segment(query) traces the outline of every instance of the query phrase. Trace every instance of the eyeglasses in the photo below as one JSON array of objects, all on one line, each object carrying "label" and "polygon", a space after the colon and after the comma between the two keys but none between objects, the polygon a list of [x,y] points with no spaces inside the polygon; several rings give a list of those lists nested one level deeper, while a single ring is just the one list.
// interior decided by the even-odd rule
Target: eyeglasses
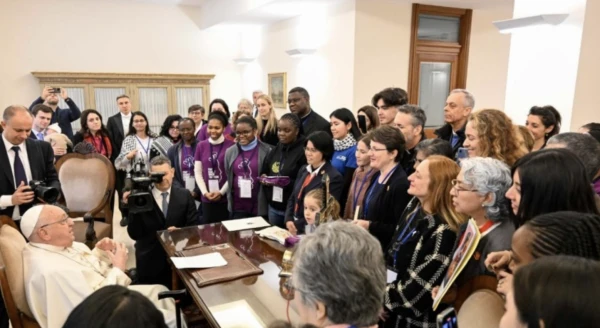
[{"label": "eyeglasses", "polygon": [[475,189],[468,189],[460,186],[460,184],[464,183],[465,182],[455,179],[454,178],[451,182],[453,188],[458,191],[465,191],[476,192],[479,190]]},{"label": "eyeglasses", "polygon": [[385,148],[381,149],[377,149],[377,148],[372,147],[368,149],[373,152],[383,151],[387,151],[387,149]]},{"label": "eyeglasses", "polygon": [[71,218],[67,216],[64,216],[66,217],[62,219],[57,221],[42,225],[40,228],[41,229],[54,224],[59,224],[63,225]]}]

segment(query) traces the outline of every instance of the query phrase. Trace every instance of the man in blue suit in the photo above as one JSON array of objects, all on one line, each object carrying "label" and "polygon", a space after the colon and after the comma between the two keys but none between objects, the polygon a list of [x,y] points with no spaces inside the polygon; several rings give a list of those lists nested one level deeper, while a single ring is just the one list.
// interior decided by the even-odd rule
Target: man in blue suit
[{"label": "man in blue suit", "polygon": [[[57,123],[61,129],[63,134],[67,135],[72,141],[73,137],[73,131],[70,123],[79,119],[81,115],[81,111],[72,99],[68,97],[66,89],[62,88],[61,89],[45,86],[40,97],[39,97],[33,102],[29,108],[32,112],[33,107],[38,104],[44,104],[52,108],[53,112],[51,123]],[[58,107],[59,99],[59,94],[68,106],[68,109],[62,109]],[[54,154],[58,156],[65,154]]]}]

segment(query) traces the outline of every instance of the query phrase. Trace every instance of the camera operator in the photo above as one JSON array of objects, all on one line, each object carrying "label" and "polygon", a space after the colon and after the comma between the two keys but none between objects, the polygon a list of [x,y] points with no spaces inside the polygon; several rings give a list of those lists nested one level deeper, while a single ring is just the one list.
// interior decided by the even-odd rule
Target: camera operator
[{"label": "camera operator", "polygon": [[[138,282],[142,284],[162,284],[170,288],[171,274],[165,253],[158,240],[156,232],[165,229],[172,230],[187,226],[193,226],[197,224],[196,205],[189,191],[172,185],[174,170],[168,158],[164,156],[157,156],[150,161],[150,178],[140,176],[143,169],[139,169],[140,163],[135,166],[132,180],[132,190],[124,192],[123,201],[129,206],[129,223],[127,229],[131,238],[136,241],[136,264],[138,276]],[[152,181],[152,187],[148,181]]]},{"label": "camera operator", "polygon": [[[44,202],[51,203],[55,202],[60,190],[60,184],[54,165],[54,154],[49,143],[29,138],[31,132],[33,119],[26,107],[13,104],[4,110],[1,124],[4,131],[0,140],[0,165],[4,174],[0,174],[0,215],[6,215],[13,218],[18,227],[21,215],[34,204],[37,199],[45,196]],[[30,184],[36,186],[35,190],[31,188]]]},{"label": "camera operator", "polygon": [[[30,106],[29,110],[32,111],[34,106],[42,103],[48,106],[54,111],[51,119],[51,123],[58,123],[61,129],[63,134],[67,135],[72,141],[73,137],[73,132],[71,122],[78,120],[81,116],[81,111],[72,99],[68,97],[66,89],[62,88],[54,88],[49,86],[45,86],[40,97],[37,98]],[[59,101],[59,95],[69,107],[68,109],[62,109],[58,107]],[[57,153],[56,156],[63,156],[66,152],[64,153]]]}]

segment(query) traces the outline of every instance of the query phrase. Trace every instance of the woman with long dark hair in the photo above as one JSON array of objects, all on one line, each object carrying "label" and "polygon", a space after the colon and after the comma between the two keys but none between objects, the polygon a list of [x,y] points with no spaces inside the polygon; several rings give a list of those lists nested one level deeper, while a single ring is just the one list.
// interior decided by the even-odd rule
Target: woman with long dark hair
[{"label": "woman with long dark hair", "polygon": [[[228,121],[231,116],[230,111],[228,106],[226,102],[222,99],[216,98],[211,102],[209,106],[209,110],[208,115],[216,111],[222,112],[226,117]],[[223,134],[224,137],[229,140],[234,141],[233,133],[231,124],[228,123],[225,127]],[[208,139],[207,127],[205,124],[200,130],[197,135],[198,141],[202,141]]]},{"label": "woman with long dark hair", "polygon": [[73,137],[73,144],[76,145],[83,141],[93,146],[96,152],[108,158],[113,162],[117,155],[113,151],[113,145],[109,135],[109,133],[103,123],[102,115],[97,111],[93,109],[86,109],[81,114],[80,124],[81,128]]},{"label": "woman with long dark hair", "polygon": [[547,140],[551,137],[559,133],[560,133],[561,123],[562,119],[560,113],[552,106],[548,105],[541,107],[535,106],[531,108],[527,117],[526,126],[533,136],[534,138],[534,145],[531,151],[536,151],[544,148]]},{"label": "woman with long dark hair", "polygon": [[153,151],[152,143],[156,139],[156,135],[150,130],[147,117],[143,112],[137,111],[132,113],[129,128],[129,132],[125,138],[121,148],[121,152],[115,160],[115,167],[120,170],[124,170],[128,172],[132,169],[134,162],[140,159],[143,161],[147,168],[149,168],[150,159],[160,154],[155,150]]}]

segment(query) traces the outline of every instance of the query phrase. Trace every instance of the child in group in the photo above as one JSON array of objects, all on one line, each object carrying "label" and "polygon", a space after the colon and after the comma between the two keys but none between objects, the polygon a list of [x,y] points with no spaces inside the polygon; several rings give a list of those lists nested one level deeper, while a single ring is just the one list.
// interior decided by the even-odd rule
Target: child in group
[{"label": "child in group", "polygon": [[58,124],[55,123],[48,126],[44,140],[45,141],[50,143],[52,147],[55,151],[55,158],[56,160],[61,156],[72,151],[73,147],[72,141],[65,135],[61,133],[62,131]]},{"label": "child in group", "polygon": [[[341,219],[340,212],[340,203],[331,195],[325,196],[325,193],[321,187],[308,192],[304,198],[304,214],[307,224],[305,230],[307,235],[314,232],[318,225],[332,221]],[[319,219],[317,223],[317,214],[319,214]]]}]

